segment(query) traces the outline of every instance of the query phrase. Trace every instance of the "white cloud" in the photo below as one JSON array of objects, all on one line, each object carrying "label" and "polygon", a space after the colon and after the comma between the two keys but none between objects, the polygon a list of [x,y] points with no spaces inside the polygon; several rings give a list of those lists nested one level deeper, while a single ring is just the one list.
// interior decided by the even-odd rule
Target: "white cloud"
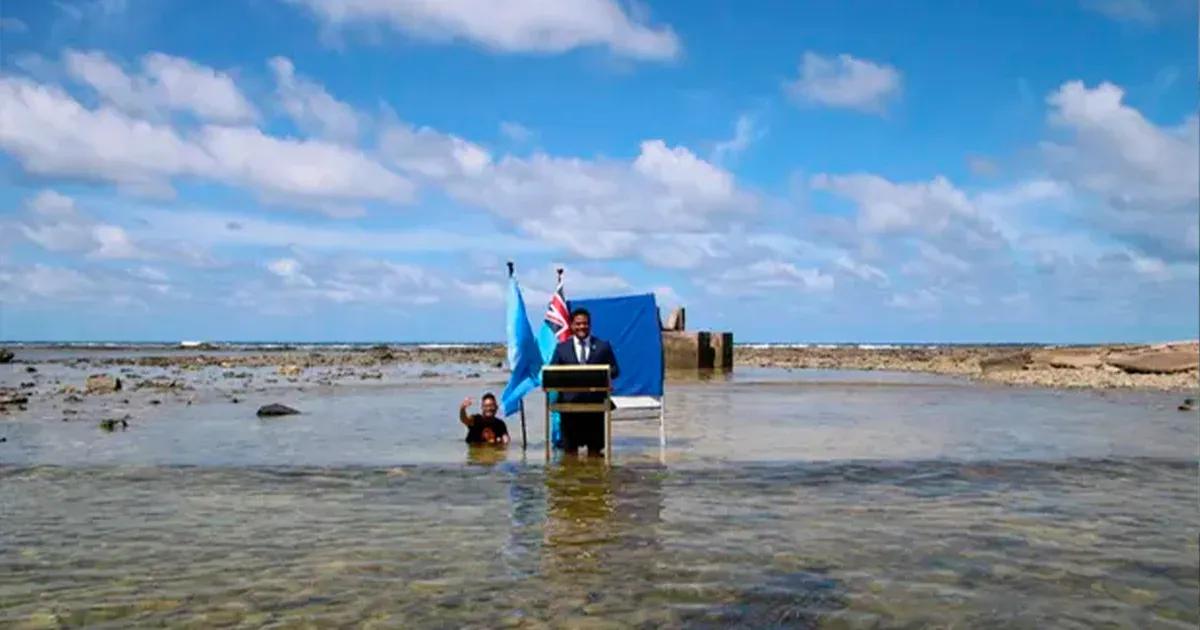
[{"label": "white cloud", "polygon": [[735,124],[734,134],[732,138],[717,143],[714,148],[712,158],[715,163],[722,163],[743,153],[754,142],[764,137],[766,132],[758,126],[755,120],[751,116],[744,114],[739,116]]},{"label": "white cloud", "polygon": [[486,149],[456,136],[442,133],[427,127],[415,127],[394,119],[385,125],[380,137],[379,149],[384,158],[401,169],[418,176],[438,182],[481,174],[491,163],[491,155]]},{"label": "white cloud", "polygon": [[424,268],[389,261],[355,257],[329,257],[301,259],[285,258],[270,261],[266,267],[277,284],[252,281],[236,290],[230,298],[235,303],[263,306],[263,302],[270,302],[269,308],[307,307],[317,303],[389,305],[396,306],[424,306],[440,302],[447,285]]},{"label": "white cloud", "polygon": [[60,89],[17,78],[0,77],[0,147],[12,155],[28,172],[94,181],[107,181],[138,192],[171,193],[171,179],[190,176],[250,188],[266,199],[317,208],[333,214],[347,214],[347,204],[369,200],[402,203],[409,201],[415,189],[407,179],[391,171],[358,150],[318,140],[300,140],[273,137],[251,127],[204,126],[187,139],[168,126],[141,120],[109,107],[87,109]]},{"label": "white cloud", "polygon": [[290,286],[298,286],[311,287],[315,286],[314,281],[302,271],[303,267],[300,262],[293,258],[282,258],[270,261],[267,265],[267,268],[270,272],[284,280],[284,282]]},{"label": "white cloud", "polygon": [[161,191],[169,186],[168,178],[176,174],[202,172],[212,168],[210,156],[181,138],[169,127],[138,120],[111,108],[87,109],[61,90],[18,78],[0,77],[0,147],[11,154],[28,171],[43,175],[63,175],[111,182],[136,189]]},{"label": "white cloud", "polygon": [[810,179],[814,189],[830,191],[856,202],[860,211],[857,219],[858,227],[869,233],[920,232],[934,234],[944,232],[956,218],[972,218],[979,213],[967,195],[941,175],[928,182],[895,183],[876,175],[862,174],[839,176],[819,174]]},{"label": "white cloud", "polygon": [[827,57],[811,52],[806,52],[803,57],[798,78],[785,86],[788,93],[798,102],[850,109],[871,113],[881,113],[885,111],[889,102],[899,94],[902,82],[900,72],[891,66],[857,58],[847,54]]},{"label": "white cloud", "polygon": [[277,90],[282,106],[289,116],[302,130],[319,137],[350,143],[359,136],[361,125],[359,114],[350,106],[334,98],[320,84],[296,75],[294,66],[290,60],[284,57],[275,57],[267,62],[275,76]]},{"label": "white cloud", "polygon": [[28,31],[27,25],[20,19],[12,17],[0,17],[0,33],[24,33]]},{"label": "white cloud", "polygon": [[733,178],[731,174],[697,157],[687,149],[682,147],[669,148],[662,140],[649,140],[641,143],[641,150],[632,167],[644,176],[662,183],[672,192],[684,198],[715,203],[725,202],[732,197],[734,189]]},{"label": "white cloud", "polygon": [[551,248],[537,240],[498,233],[477,234],[436,228],[415,228],[404,230],[359,228],[339,221],[332,225],[315,225],[218,212],[182,210],[163,211],[150,209],[134,212],[140,225],[134,229],[134,234],[148,238],[168,238],[172,235],[187,234],[190,243],[208,247],[271,247],[326,251],[433,253],[497,250],[512,254],[546,252]]},{"label": "white cloud", "polygon": [[452,2],[431,2],[416,0],[289,0],[307,8],[325,24],[332,27],[354,24],[384,24],[413,37],[434,41],[461,39],[501,52],[559,53],[582,47],[605,46],[618,55],[640,59],[663,60],[676,58],[680,51],[680,42],[670,27],[652,27],[628,14],[615,0],[520,0],[498,3],[481,0],[459,0]]},{"label": "white cloud", "polygon": [[1042,148],[1051,172],[1062,181],[1097,201],[1089,207],[1087,220],[1101,229],[1126,241],[1150,255],[1178,260],[1194,259],[1200,248],[1200,229],[1196,209],[1200,199],[1200,133],[1195,115],[1190,116],[1181,127],[1164,128],[1151,123],[1137,110],[1123,103],[1124,90],[1105,82],[1092,89],[1073,80],[1063,85],[1048,97],[1051,124],[1069,133],[1067,142],[1043,142]]},{"label": "white cloud", "polygon": [[499,127],[501,134],[512,142],[520,144],[530,141],[535,135],[533,131],[527,127],[519,123],[511,121],[502,121]]},{"label": "white cloud", "polygon": [[801,268],[792,263],[771,259],[763,259],[747,265],[726,269],[705,284],[706,289],[711,293],[718,295],[773,295],[778,296],[780,291],[791,289],[814,293],[831,291],[835,285],[834,277],[815,268]]},{"label": "white cloud", "polygon": [[[631,162],[554,157],[539,153],[526,158],[508,156],[494,163],[479,149],[460,139],[431,130],[392,125],[382,141],[382,152],[404,170],[421,174],[462,202],[484,208],[513,223],[526,233],[587,258],[600,259],[637,255],[654,264],[682,267],[691,266],[711,252],[712,228],[720,219],[743,214],[754,207],[754,198],[736,188],[731,174],[699,158],[683,147],[669,147],[660,140],[643,141],[638,157]],[[463,156],[478,156],[464,161]]]},{"label": "white cloud", "polygon": [[267,135],[255,128],[209,126],[202,130],[197,142],[213,160],[207,174],[224,182],[243,186],[256,190],[272,199],[317,203],[332,214],[340,214],[343,203],[361,200],[383,200],[395,203],[411,201],[415,187],[406,179],[387,169],[359,150],[322,141],[287,139]]},{"label": "white cloud", "polygon": [[116,63],[100,52],[83,52],[68,50],[64,55],[65,66],[70,76],[94,89],[103,100],[127,113],[143,116],[161,117],[170,111],[190,112],[202,120],[226,123],[250,122],[258,117],[257,111],[240,91],[229,75],[185,59],[155,52],[141,58],[142,75],[130,76]]},{"label": "white cloud", "polygon": [[1147,24],[1154,23],[1158,17],[1155,11],[1146,0],[1081,0],[1081,5],[1090,10],[1095,11],[1117,21],[1132,22]]},{"label": "white cloud", "polygon": [[30,240],[47,250],[57,252],[81,253],[93,258],[108,259],[127,259],[146,258],[148,254],[134,243],[122,227],[95,222],[79,213],[73,199],[48,189],[38,194],[27,202],[27,209],[32,218],[20,225],[21,232]]},{"label": "white cloud", "polygon": [[888,304],[893,307],[906,310],[923,311],[928,311],[936,309],[940,306],[940,299],[934,291],[926,288],[922,288],[913,291],[893,294],[889,299]]}]

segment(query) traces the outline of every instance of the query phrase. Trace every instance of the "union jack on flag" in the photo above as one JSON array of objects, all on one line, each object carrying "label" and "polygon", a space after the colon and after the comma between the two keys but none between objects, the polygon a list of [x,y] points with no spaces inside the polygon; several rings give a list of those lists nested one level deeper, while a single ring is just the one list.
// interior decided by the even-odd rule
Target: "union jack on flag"
[{"label": "union jack on flag", "polygon": [[548,307],[544,320],[547,325],[554,334],[555,338],[558,342],[566,341],[570,336],[569,315],[563,291],[561,274],[558,279],[556,288],[550,299]]}]

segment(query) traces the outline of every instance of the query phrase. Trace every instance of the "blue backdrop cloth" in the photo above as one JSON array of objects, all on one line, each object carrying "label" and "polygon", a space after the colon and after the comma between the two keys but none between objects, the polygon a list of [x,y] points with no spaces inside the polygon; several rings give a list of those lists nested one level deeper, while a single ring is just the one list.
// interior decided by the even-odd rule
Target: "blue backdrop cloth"
[{"label": "blue backdrop cloth", "polygon": [[592,335],[611,343],[621,373],[614,383],[614,396],[630,396],[639,395],[659,397],[663,395],[663,362],[661,328],[654,294],[624,296],[573,300],[568,301],[569,310],[583,307],[591,313]]}]

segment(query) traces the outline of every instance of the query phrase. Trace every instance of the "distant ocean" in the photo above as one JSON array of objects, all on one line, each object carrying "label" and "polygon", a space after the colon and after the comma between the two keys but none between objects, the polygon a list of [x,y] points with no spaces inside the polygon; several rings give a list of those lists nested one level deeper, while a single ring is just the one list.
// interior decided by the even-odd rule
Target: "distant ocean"
[{"label": "distant ocean", "polygon": [[[246,350],[269,351],[320,350],[346,350],[365,349],[378,346],[427,349],[465,349],[502,345],[504,341],[468,342],[405,342],[383,341],[355,342],[331,341],[321,342],[237,341],[156,341],[140,342],[118,341],[0,341],[0,346],[16,348],[99,349],[110,350],[156,350],[216,350],[233,351]],[[1068,347],[1075,344],[1053,344],[1022,342],[964,342],[942,343],[918,342],[865,343],[853,342],[742,342],[734,343],[735,347],[751,349],[798,348],[814,348],[821,349],[852,348],[871,350],[910,348],[981,347],[1031,346],[1046,347]]]}]

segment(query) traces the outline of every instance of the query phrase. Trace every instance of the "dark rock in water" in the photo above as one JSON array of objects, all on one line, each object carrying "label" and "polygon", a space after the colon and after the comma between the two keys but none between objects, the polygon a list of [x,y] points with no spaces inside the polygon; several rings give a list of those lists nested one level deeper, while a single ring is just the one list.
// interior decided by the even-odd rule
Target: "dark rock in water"
[{"label": "dark rock in water", "polygon": [[380,380],[384,377],[381,372],[376,371],[374,372],[365,372],[360,375],[360,380],[366,380],[373,379]]},{"label": "dark rock in water", "polygon": [[473,372],[466,374],[465,378],[470,379],[476,379],[481,378],[481,374],[477,372]]},{"label": "dark rock in water", "polygon": [[237,404],[241,401],[236,397],[232,397],[234,398],[231,398],[231,403],[236,404]]},{"label": "dark rock in water", "polygon": [[96,374],[88,377],[85,384],[86,392],[90,394],[102,394],[115,392],[121,390],[121,383],[120,379],[104,374]]},{"label": "dark rock in water", "polygon": [[6,349],[0,349],[0,364],[10,363],[14,358],[14,354],[10,351]]},{"label": "dark rock in water", "polygon": [[28,398],[26,395],[16,392],[0,392],[0,406],[7,405],[21,405],[28,402]]},{"label": "dark rock in water", "polygon": [[21,389],[29,389],[33,388],[37,385],[36,384],[32,382],[23,382],[19,385]]},{"label": "dark rock in water", "polygon": [[123,430],[127,428],[129,424],[126,418],[122,418],[118,419],[107,419],[103,420],[99,423],[100,429],[111,432],[119,428]]},{"label": "dark rock in water", "polygon": [[39,371],[33,366],[27,366],[25,370],[28,373],[36,373]]},{"label": "dark rock in water", "polygon": [[494,365],[494,367],[498,369],[502,369],[504,364],[502,363],[504,362],[496,362]]},{"label": "dark rock in water", "polygon": [[0,443],[4,443],[7,442],[7,438],[5,437],[0,437]]},{"label": "dark rock in water", "polygon": [[77,394],[71,394],[67,395],[64,399],[65,402],[74,403],[78,403],[83,402],[83,398]]},{"label": "dark rock in water", "polygon": [[429,370],[424,370],[419,374],[419,378],[436,378],[440,375],[437,372]]},{"label": "dark rock in water", "polygon": [[1179,411],[1193,411],[1197,409],[1196,404],[1196,400],[1191,398],[1186,398],[1183,402],[1178,408]]},{"label": "dark rock in water", "polygon": [[281,404],[271,404],[260,407],[257,412],[257,415],[261,417],[269,417],[299,414],[299,411]]},{"label": "dark rock in water", "polygon": [[157,399],[151,399],[148,404],[155,405],[160,405],[161,401]]}]

